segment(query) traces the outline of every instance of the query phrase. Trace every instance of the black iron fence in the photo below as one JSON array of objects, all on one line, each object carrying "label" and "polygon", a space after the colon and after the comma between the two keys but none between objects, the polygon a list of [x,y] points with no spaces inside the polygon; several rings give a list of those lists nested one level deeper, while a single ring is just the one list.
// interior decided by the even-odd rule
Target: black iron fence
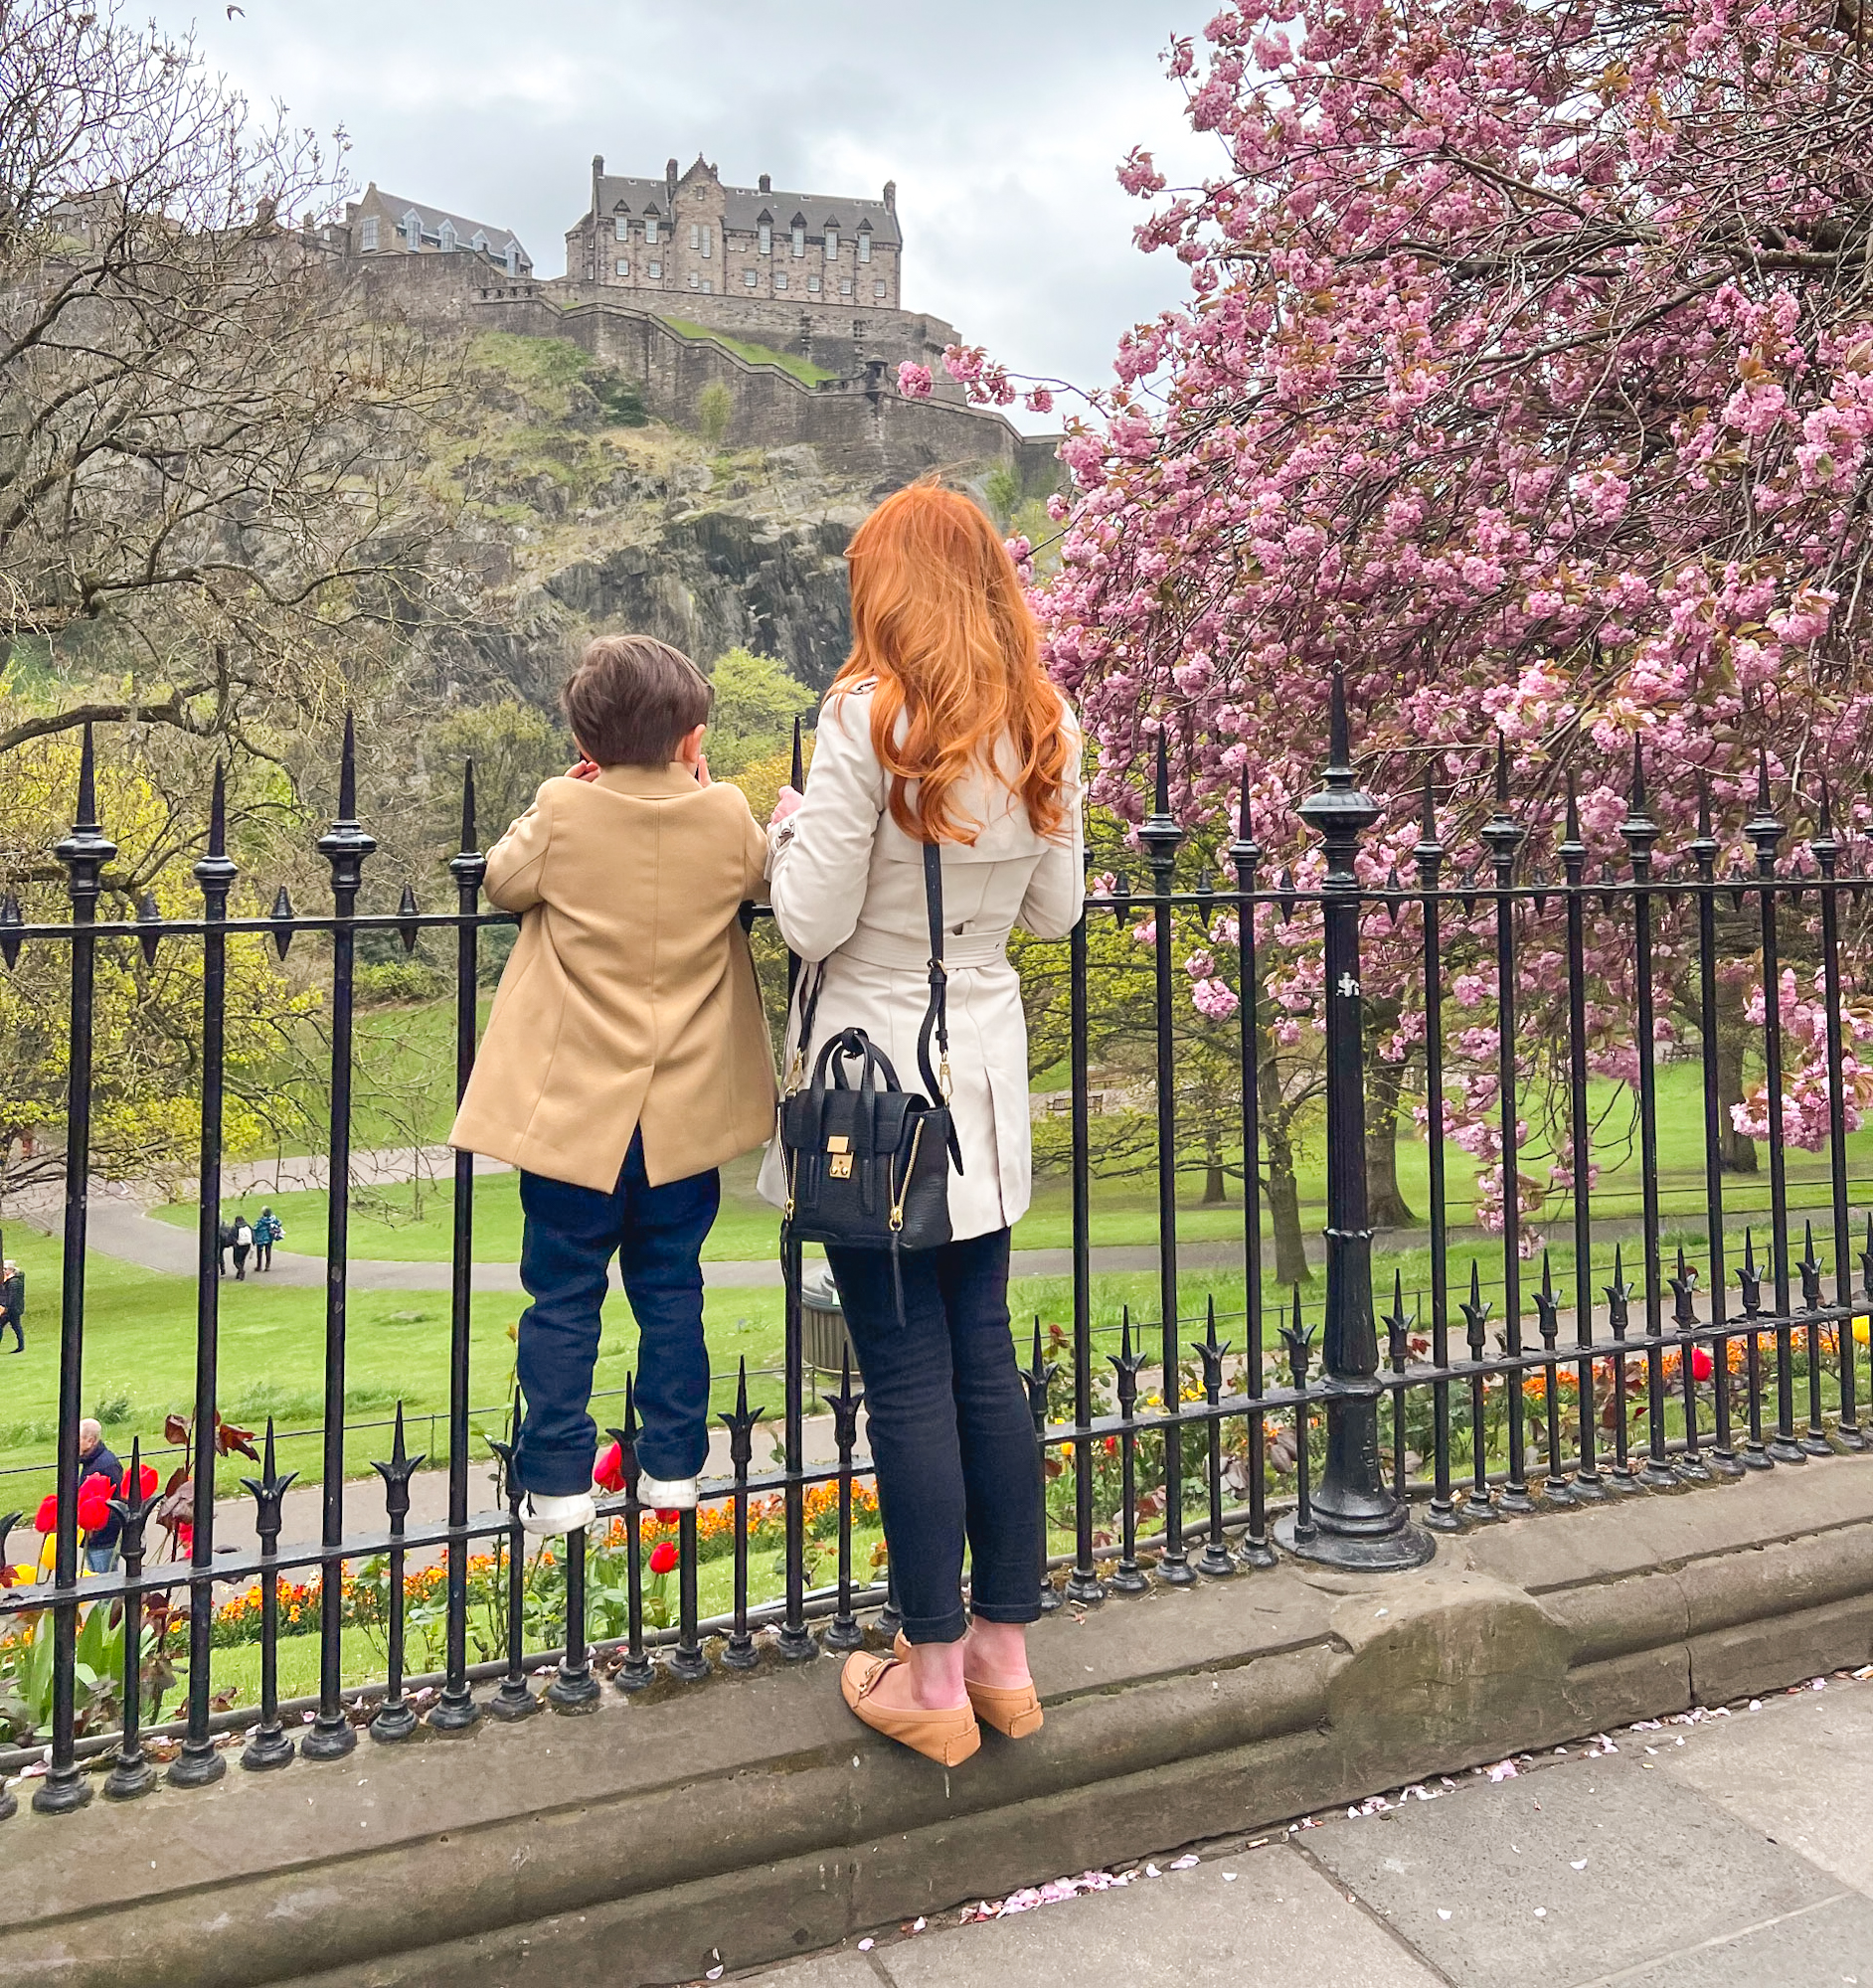
[{"label": "black iron fence", "polygon": [[[1750,820],[1726,831],[1702,792],[1693,833],[1664,849],[1636,766],[1613,856],[1591,854],[1572,796],[1540,817],[1560,877],[1539,870],[1500,755],[1478,864],[1451,877],[1430,785],[1406,880],[1367,844],[1382,811],[1356,783],[1338,683],[1324,784],[1295,810],[1313,856],[1270,880],[1244,791],[1231,838],[1192,879],[1160,735],[1154,790],[1136,830],[1149,888],[1103,876],[1054,961],[1070,1071],[1071,1284],[1064,1315],[1017,1328],[1050,1503],[1049,1557],[1034,1574],[1046,1608],[1272,1567],[1281,1551],[1345,1568],[1404,1569],[1430,1557],[1433,1532],[1863,1447],[1861,1330],[1873,1297],[1873,1215],[1855,1277],[1851,1157],[1863,1080],[1851,1044],[1870,1030],[1857,940],[1861,844],[1835,835],[1826,794],[1803,841],[1776,815],[1765,764]],[[383,1462],[384,1526],[344,1532],[348,1196],[356,945],[366,931],[453,933],[457,1087],[474,1061],[481,910],[472,767],[466,772],[453,911],[358,910],[373,841],[359,821],[349,725],[335,822],[316,845],[331,871],[331,912],[237,916],[218,775],[196,919],[98,917],[112,845],[97,817],[92,742],[85,736],[75,826],[60,846],[71,915],[30,923],[11,894],[0,905],[0,961],[11,971],[25,946],[65,948],[71,973],[56,1511],[51,1580],[0,1591],[8,1662],[46,1685],[35,1807],[66,1812],[89,1799],[93,1764],[114,1798],[169,1781],[198,1786],[224,1774],[235,1729],[247,1770],[344,1756],[364,1726],[377,1740],[595,1705],[601,1691],[814,1656],[892,1629],[887,1575],[854,1550],[868,1502],[855,1376],[829,1396],[831,1460],[808,1466],[798,1275],[789,1283],[776,1464],[758,1470],[746,1375],[727,1423],[731,1474],[707,1487],[705,1510],[666,1520],[640,1506],[628,1390],[597,1532],[530,1554],[513,1509],[471,1512],[471,1320],[472,1164],[454,1165],[445,1521],[412,1525],[413,1457],[399,1412]],[[202,948],[200,1200],[192,1474],[181,1561],[151,1558],[160,1503],[134,1458],[115,1499],[122,1566],[84,1574],[81,1457],[94,970],[102,948]],[[232,936],[330,946],[330,1152],[320,1537],[282,1539],[286,1487],[269,1425],[253,1459],[257,1551],[217,1552],[215,1471],[202,1463],[217,1431],[225,985]],[[1108,1317],[1096,1262],[1099,1162],[1089,1080],[1114,933],[1148,980],[1141,1130],[1156,1177],[1156,1318]],[[1423,1245],[1394,1243],[1388,1311],[1376,1316],[1366,1108],[1379,1078],[1386,1111],[1421,1098],[1428,1166]],[[1325,1142],[1324,1293],[1274,1287],[1263,1232],[1303,1095]],[[1240,1179],[1241,1294],[1193,1305],[1180,1269],[1178,1181],[1196,1169]],[[1695,1216],[1667,1215],[1658,1138],[1664,1055],[1696,1064]],[[257,1704],[217,1701],[216,1592],[247,1597],[262,1652]],[[342,1635],[363,1566],[387,1660],[375,1686],[346,1683]],[[1613,1095],[1632,1114],[1619,1165],[1636,1179],[1637,1214],[1609,1223],[1596,1191]],[[186,1710],[159,1750],[141,1730],[163,1644],[187,1655]],[[281,1703],[278,1646],[310,1609],[320,1642],[316,1699]],[[1738,1120],[1768,1149],[1767,1205],[1735,1233]],[[698,1568],[719,1549],[730,1559],[732,1605],[705,1619]],[[1453,1148],[1475,1158],[1477,1229],[1456,1236]],[[438,1622],[439,1671],[407,1676],[410,1616]],[[1222,1058],[1226,1081],[1193,1101],[1194,1068]],[[1790,1180],[1793,1138],[1826,1160]],[[1756,864],[1718,876],[1727,837]],[[778,1536],[772,1594],[757,1563]],[[820,1547],[837,1576],[811,1584]],[[1362,985],[1362,947],[1384,987]]]}]

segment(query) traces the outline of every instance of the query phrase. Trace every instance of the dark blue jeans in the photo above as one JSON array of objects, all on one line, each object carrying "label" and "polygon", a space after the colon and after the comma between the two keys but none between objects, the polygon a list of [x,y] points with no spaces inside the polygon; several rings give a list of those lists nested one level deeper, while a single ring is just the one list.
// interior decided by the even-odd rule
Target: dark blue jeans
[{"label": "dark blue jeans", "polygon": [[519,1190],[525,1221],[520,1279],[533,1301],[518,1325],[518,1377],[527,1408],[514,1463],[517,1484],[546,1496],[572,1495],[590,1488],[596,1447],[596,1427],[588,1410],[611,1258],[618,1256],[622,1283],[640,1332],[634,1391],[639,1426],[637,1456],[645,1472],[663,1479],[698,1475],[707,1457],[710,1373],[703,1331],[703,1283],[699,1251],[719,1210],[720,1182],[715,1170],[652,1188],[646,1181],[641,1138],[634,1135],[615,1188],[608,1194],[523,1172]]},{"label": "dark blue jeans", "polygon": [[1016,1363],[1007,1300],[1010,1235],[1008,1229],[902,1257],[905,1321],[898,1318],[888,1253],[828,1246],[828,1257],[864,1380],[869,1437],[895,1583],[907,1639],[914,1643],[956,1641],[967,1631],[960,1587],[965,1538],[971,1570],[970,1609],[982,1620],[1020,1624],[1038,1619],[1042,1537],[1042,1478],[1030,1411]]}]

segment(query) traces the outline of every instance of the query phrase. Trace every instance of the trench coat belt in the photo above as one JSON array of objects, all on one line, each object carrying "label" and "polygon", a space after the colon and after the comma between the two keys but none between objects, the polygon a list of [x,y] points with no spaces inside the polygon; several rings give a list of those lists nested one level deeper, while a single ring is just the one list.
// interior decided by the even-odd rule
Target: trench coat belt
[{"label": "trench coat belt", "polygon": [[[929,962],[928,934],[891,931],[861,923],[834,954],[896,970],[926,970]],[[944,965],[950,970],[998,965],[1005,960],[1009,927],[960,933],[944,930]]]}]

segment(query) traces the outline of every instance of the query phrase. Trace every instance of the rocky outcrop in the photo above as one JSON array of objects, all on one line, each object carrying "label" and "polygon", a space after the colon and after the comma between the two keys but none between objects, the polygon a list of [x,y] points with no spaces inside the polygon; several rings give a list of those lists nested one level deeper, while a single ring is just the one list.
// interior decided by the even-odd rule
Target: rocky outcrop
[{"label": "rocky outcrop", "polygon": [[[918,473],[917,465],[863,460],[841,447],[810,442],[736,447],[733,427],[717,443],[665,421],[614,421],[618,383],[631,377],[571,340],[496,333],[473,341],[470,409],[455,467],[463,500],[449,565],[461,580],[460,596],[445,607],[440,583],[431,601],[439,675],[459,682],[459,652],[445,628],[465,637],[479,668],[541,705],[553,702],[573,649],[595,632],[629,629],[654,634],[706,663],[738,645],[773,656],[809,687],[824,688],[851,644],[844,547],[874,504]],[[993,455],[941,464],[950,480],[980,491],[991,474],[1020,476],[1030,465]],[[968,437],[1000,430],[952,409]],[[1051,487],[1055,464],[1041,455],[1037,487]]]},{"label": "rocky outcrop", "polygon": [[717,489],[672,492],[660,502],[626,501],[606,537],[618,540],[546,575],[525,607],[536,624],[574,623],[580,628],[624,627],[651,633],[705,660],[739,645],[776,656],[807,684],[822,689],[848,649],[850,635],[843,552],[870,495],[839,487],[821,476],[811,447],[775,450]]}]

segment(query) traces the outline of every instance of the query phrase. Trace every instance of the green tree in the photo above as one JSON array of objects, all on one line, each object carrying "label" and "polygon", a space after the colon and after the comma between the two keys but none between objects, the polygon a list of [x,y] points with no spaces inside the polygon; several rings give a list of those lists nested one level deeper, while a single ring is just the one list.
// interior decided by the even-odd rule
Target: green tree
[{"label": "green tree", "polygon": [[711,772],[730,778],[760,760],[787,752],[793,720],[811,714],[817,702],[815,694],[791,675],[780,661],[738,647],[718,658],[709,672],[716,692],[706,742]]},{"label": "green tree", "polygon": [[982,485],[983,499],[990,516],[999,530],[1006,533],[1011,529],[1015,514],[1023,499],[1022,478],[1014,468],[1004,465],[989,473]]},{"label": "green tree", "polygon": [[465,761],[474,761],[479,839],[484,850],[530,805],[541,782],[566,771],[574,756],[573,742],[563,726],[536,708],[511,698],[454,711],[434,726],[424,747],[425,783],[427,795],[428,839],[439,851],[453,852],[458,841],[462,769]]},{"label": "green tree", "polygon": [[[149,960],[136,940],[104,938],[95,946],[91,1165],[105,1179],[125,1179],[187,1165],[196,1154],[200,1123],[203,957],[199,940],[168,937]],[[0,969],[0,1190],[16,1191],[62,1174],[70,1026],[70,968],[64,944],[27,944],[11,970]],[[227,940],[227,1096],[223,1136],[230,1156],[256,1149],[284,1128],[284,1072],[302,1060],[319,997],[295,988],[259,934]],[[198,850],[175,836],[176,806],[142,766],[118,760],[99,764],[99,815],[121,854],[105,873],[100,919],[128,920],[150,900],[163,918],[200,917],[202,901],[189,869]],[[69,824],[79,754],[68,737],[37,741],[9,757],[6,844],[0,847],[0,895],[15,894],[29,923],[69,915],[60,866],[47,855]],[[257,899],[230,907],[237,917],[264,910]]]},{"label": "green tree", "polygon": [[700,392],[697,405],[698,423],[701,434],[711,448],[719,448],[726,436],[733,414],[733,401],[729,390],[721,382],[712,382]]}]

